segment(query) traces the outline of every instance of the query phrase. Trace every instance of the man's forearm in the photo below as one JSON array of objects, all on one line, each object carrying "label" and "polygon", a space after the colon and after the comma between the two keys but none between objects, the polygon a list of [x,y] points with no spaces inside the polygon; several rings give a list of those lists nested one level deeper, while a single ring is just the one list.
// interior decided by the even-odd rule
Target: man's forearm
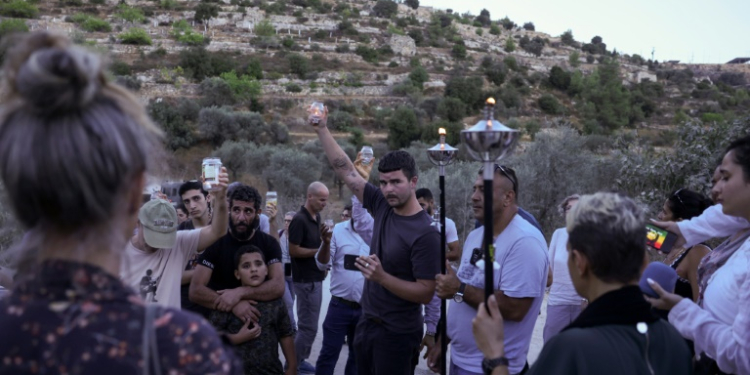
[{"label": "man's forearm", "polygon": [[317,261],[322,264],[328,264],[330,261],[330,243],[327,243],[324,241],[319,251],[317,252],[316,257]]},{"label": "man's forearm", "polygon": [[[494,293],[501,313],[506,321],[519,321],[523,319],[524,316],[518,317],[519,312],[517,311],[511,306],[504,302],[509,298],[501,291],[495,290]],[[484,289],[482,289],[467,285],[464,291],[463,302],[475,309],[477,309],[480,303],[484,303],[485,299]]]},{"label": "man's forearm", "polygon": [[364,186],[366,182],[356,171],[352,162],[335,140],[327,127],[323,126],[316,129],[323,149],[329,162],[337,176],[344,181],[357,198],[361,200],[364,192]]},{"label": "man's forearm", "polygon": [[181,285],[190,284],[192,277],[194,273],[194,270],[184,270],[181,277]]},{"label": "man's forearm", "polygon": [[271,301],[282,297],[284,293],[284,279],[278,280],[271,279],[263,283],[257,287],[245,286],[238,287],[242,290],[242,300],[267,301]]},{"label": "man's forearm", "polygon": [[421,304],[426,304],[430,302],[434,293],[434,284],[432,288],[417,281],[413,282],[403,280],[389,274],[387,273],[380,284],[398,297],[411,302]]},{"label": "man's forearm", "polygon": [[215,309],[216,300],[219,296],[217,292],[211,289],[204,285],[196,285],[193,283],[191,283],[189,291],[189,300],[192,302],[211,309]]}]

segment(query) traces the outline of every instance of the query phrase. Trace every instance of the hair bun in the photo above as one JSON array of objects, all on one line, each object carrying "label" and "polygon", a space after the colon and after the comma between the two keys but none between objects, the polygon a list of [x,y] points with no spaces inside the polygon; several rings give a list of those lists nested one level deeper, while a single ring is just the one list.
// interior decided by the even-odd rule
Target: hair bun
[{"label": "hair bun", "polygon": [[38,49],[31,52],[25,62],[21,64],[15,77],[15,88],[22,99],[36,109],[45,113],[52,113],[79,109],[84,107],[92,101],[99,90],[101,86],[99,79],[101,75],[102,62],[98,56],[80,47],[68,45],[64,46],[56,45]]}]

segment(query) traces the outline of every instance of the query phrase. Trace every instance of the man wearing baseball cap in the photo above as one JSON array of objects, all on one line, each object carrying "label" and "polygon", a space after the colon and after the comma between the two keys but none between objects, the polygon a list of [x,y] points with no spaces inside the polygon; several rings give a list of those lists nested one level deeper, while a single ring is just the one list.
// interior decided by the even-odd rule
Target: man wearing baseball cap
[{"label": "man wearing baseball cap", "polygon": [[193,230],[177,231],[178,223],[176,210],[170,202],[162,199],[154,199],[144,204],[139,211],[137,229],[135,234],[127,244],[124,251],[120,274],[123,281],[140,292],[145,301],[179,309],[181,305],[180,284],[183,271],[191,256],[202,251],[226,234],[228,226],[228,212],[226,202],[226,189],[228,182],[228,176],[224,167],[219,176],[219,183],[211,192],[216,203],[212,225]]}]

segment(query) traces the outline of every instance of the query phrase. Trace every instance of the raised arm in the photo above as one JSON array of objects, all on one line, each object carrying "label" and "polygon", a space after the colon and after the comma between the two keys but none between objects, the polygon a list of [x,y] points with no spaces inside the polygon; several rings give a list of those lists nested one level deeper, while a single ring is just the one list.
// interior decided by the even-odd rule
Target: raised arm
[{"label": "raised arm", "polygon": [[360,201],[362,200],[365,184],[368,182],[357,173],[352,162],[335,140],[326,125],[327,120],[327,116],[320,120],[319,124],[313,124],[311,115],[309,122],[313,127],[318,135],[319,139],[328,159],[336,174],[349,188]]},{"label": "raised arm", "polygon": [[219,185],[209,193],[213,196],[213,202],[215,202],[214,212],[211,225],[202,228],[197,251],[200,253],[227,233],[228,225],[228,212],[226,194],[226,190],[229,179],[226,168],[222,167],[219,176]]}]

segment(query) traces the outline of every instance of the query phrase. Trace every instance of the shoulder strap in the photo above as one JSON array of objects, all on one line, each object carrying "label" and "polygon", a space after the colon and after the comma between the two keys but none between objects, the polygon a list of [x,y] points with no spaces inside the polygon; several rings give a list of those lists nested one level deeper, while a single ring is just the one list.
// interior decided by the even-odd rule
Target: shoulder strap
[{"label": "shoulder strap", "polygon": [[144,360],[144,375],[151,375],[152,366],[155,375],[161,375],[161,367],[159,361],[158,347],[156,333],[156,328],[154,324],[156,312],[158,306],[156,304],[146,303],[145,308],[145,318],[142,336],[142,356]]}]

